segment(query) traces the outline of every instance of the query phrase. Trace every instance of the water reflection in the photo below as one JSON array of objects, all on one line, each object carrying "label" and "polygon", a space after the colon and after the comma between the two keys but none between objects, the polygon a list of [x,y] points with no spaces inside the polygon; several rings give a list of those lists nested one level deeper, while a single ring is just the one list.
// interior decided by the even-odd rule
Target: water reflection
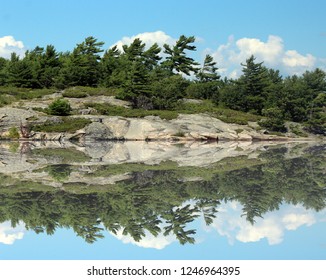
[{"label": "water reflection", "polygon": [[[285,230],[294,230],[303,225],[311,225],[319,221],[315,215],[316,211],[325,214],[326,201],[325,144],[275,145],[261,145],[252,149],[241,147],[229,147],[231,157],[221,157],[228,152],[223,151],[223,147],[211,146],[190,150],[185,146],[169,147],[166,154],[162,148],[160,155],[140,150],[141,155],[129,155],[121,165],[115,157],[117,150],[122,150],[123,146],[116,147],[110,142],[101,161],[95,160],[88,154],[75,149],[43,148],[24,147],[25,152],[15,151],[2,147],[0,201],[0,242],[10,244],[22,238],[26,230],[51,235],[61,228],[69,228],[88,243],[93,243],[102,238],[107,231],[124,242],[161,249],[176,240],[181,244],[194,244],[198,233],[198,221],[203,222],[206,231],[216,231],[222,236],[226,236],[231,244],[236,240],[243,242],[255,242],[267,237],[269,244],[280,244]],[[15,159],[17,164],[14,169],[7,168]],[[196,164],[189,159],[202,158]],[[212,157],[216,154],[218,158],[205,158],[208,154]],[[170,157],[172,150],[176,157]]]}]

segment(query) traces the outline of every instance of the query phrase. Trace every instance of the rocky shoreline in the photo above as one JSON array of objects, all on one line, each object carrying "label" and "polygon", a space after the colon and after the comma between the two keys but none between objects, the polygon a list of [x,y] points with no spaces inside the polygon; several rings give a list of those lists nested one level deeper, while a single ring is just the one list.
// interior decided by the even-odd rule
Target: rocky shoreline
[{"label": "rocky shoreline", "polygon": [[[18,140],[39,141],[71,141],[86,142],[103,140],[108,141],[118,140],[131,141],[273,141],[302,140],[316,139],[316,137],[308,136],[310,137],[299,138],[295,135],[290,133],[284,136],[270,134],[263,130],[259,130],[256,123],[251,123],[248,125],[229,124],[205,114],[181,114],[175,119],[169,120],[165,120],[155,116],[149,116],[142,118],[128,118],[116,116],[90,115],[84,115],[81,117],[87,119],[91,122],[83,128],[73,133],[63,132],[48,133],[31,131],[27,137],[23,137],[21,131]],[[1,139],[9,140],[8,133],[9,127],[19,127],[23,124],[28,124],[30,119],[37,119],[38,123],[52,122],[57,117],[49,116],[45,116],[38,112],[31,109],[7,108],[0,108],[0,135]],[[80,118],[80,115],[75,115],[70,118]]]},{"label": "rocky shoreline", "polygon": [[[39,141],[76,141],[81,143],[97,141],[115,141],[119,140],[128,141],[167,141],[171,142],[208,141],[283,141],[318,140],[326,138],[304,133],[306,137],[300,137],[294,133],[289,128],[289,133],[274,135],[276,134],[260,128],[256,122],[250,122],[246,125],[241,125],[224,122],[207,114],[179,114],[177,118],[170,120],[162,119],[157,116],[148,116],[141,118],[132,118],[117,116],[110,116],[100,115],[92,108],[86,109],[87,103],[94,101],[94,97],[78,98],[66,98],[76,115],[68,116],[73,125],[74,119],[83,119],[87,123],[80,129],[76,129],[73,133],[65,132],[47,132],[40,130],[35,131],[29,128],[36,124],[41,125],[48,123],[58,123],[62,122],[62,117],[48,115],[42,112],[52,101],[58,98],[62,98],[62,92],[58,92],[53,94],[44,96],[40,99],[26,100],[19,102],[0,108],[0,140]],[[98,96],[95,101],[100,104],[110,104],[116,106],[129,107],[129,102],[119,100],[111,96]],[[11,128],[16,131],[15,135],[10,135]],[[26,134],[22,128],[26,127]],[[297,127],[300,124],[292,124]]]}]

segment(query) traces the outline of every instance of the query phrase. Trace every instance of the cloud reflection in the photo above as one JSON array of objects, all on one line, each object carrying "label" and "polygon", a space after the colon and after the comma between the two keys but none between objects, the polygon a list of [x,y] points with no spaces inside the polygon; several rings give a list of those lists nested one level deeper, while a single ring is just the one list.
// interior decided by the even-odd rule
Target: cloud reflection
[{"label": "cloud reflection", "polygon": [[[298,206],[288,205],[284,206],[278,211],[266,213],[263,219],[257,219],[256,223],[252,225],[247,221],[245,217],[241,216],[242,212],[242,208],[241,204],[237,202],[227,204],[222,204],[219,210],[218,216],[210,227],[217,231],[222,236],[226,236],[230,244],[234,244],[236,240],[244,243],[251,242],[257,242],[265,238],[266,238],[270,245],[275,245],[280,243],[283,241],[285,232],[289,230],[295,230],[302,226],[310,226],[314,224],[319,220],[313,210],[307,210],[302,206]],[[324,215],[326,214],[326,210],[323,210]]]},{"label": "cloud reflection", "polygon": [[23,238],[26,231],[24,225],[20,224],[16,227],[14,228],[12,227],[10,222],[7,221],[3,223],[0,223],[0,243],[2,243],[8,245],[12,245],[15,241]]},{"label": "cloud reflection", "polygon": [[137,242],[128,234],[129,235],[124,235],[122,234],[123,230],[124,229],[120,230],[115,234],[111,233],[112,235],[121,241],[125,244],[129,244],[128,243],[136,245],[140,247],[147,248],[151,248],[160,250],[163,249],[172,243],[176,241],[176,239],[174,235],[170,234],[166,236],[163,235],[163,233],[158,234],[156,237],[149,232],[145,230],[146,234],[139,242]]}]

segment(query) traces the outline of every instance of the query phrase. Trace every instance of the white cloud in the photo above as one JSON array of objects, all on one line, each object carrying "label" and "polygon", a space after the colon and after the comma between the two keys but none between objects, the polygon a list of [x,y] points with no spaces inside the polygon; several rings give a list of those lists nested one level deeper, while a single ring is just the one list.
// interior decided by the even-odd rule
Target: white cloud
[{"label": "white cloud", "polygon": [[16,52],[18,55],[23,56],[25,51],[23,42],[21,41],[16,41],[14,37],[12,36],[3,36],[5,37],[0,37],[0,57],[9,58],[12,52]]},{"label": "white cloud", "polygon": [[120,40],[111,46],[110,48],[116,45],[120,50],[122,50],[122,46],[131,44],[136,38],[138,38],[144,43],[145,43],[147,48],[156,43],[161,47],[165,44],[172,45],[177,41],[173,38],[162,31],[156,31],[154,32],[150,32],[140,33],[136,35],[129,37],[124,37]]},{"label": "white cloud", "polygon": [[[304,55],[295,50],[286,50],[282,38],[274,35],[270,35],[266,42],[256,38],[242,38],[235,40],[233,36],[230,36],[227,43],[220,45],[214,52],[208,49],[204,52],[209,53],[214,57],[221,74],[234,78],[240,76],[242,67],[240,63],[244,63],[246,59],[253,55],[257,58],[257,62],[263,61],[265,66],[278,69],[285,75],[302,74],[305,70],[310,70],[317,66],[317,58],[310,54]],[[320,63],[323,60],[319,60]]]},{"label": "white cloud", "polygon": [[315,218],[313,217],[311,213],[301,213],[299,214],[289,213],[282,218],[282,222],[287,230],[295,230],[299,227],[303,225],[305,225],[310,226],[316,222]]},{"label": "white cloud", "polygon": [[282,55],[283,49],[283,42],[281,38],[276,36],[270,35],[266,43],[254,38],[244,38],[240,39],[235,43],[240,52],[238,54],[235,61],[243,61],[247,58],[253,54],[258,58],[264,61],[269,64],[274,64],[278,58]]},{"label": "white cloud", "polygon": [[0,224],[0,243],[1,243],[9,245],[13,244],[16,240],[22,239],[26,230],[24,226],[25,225],[19,224],[17,227],[13,228],[11,227],[10,222],[5,222]]}]

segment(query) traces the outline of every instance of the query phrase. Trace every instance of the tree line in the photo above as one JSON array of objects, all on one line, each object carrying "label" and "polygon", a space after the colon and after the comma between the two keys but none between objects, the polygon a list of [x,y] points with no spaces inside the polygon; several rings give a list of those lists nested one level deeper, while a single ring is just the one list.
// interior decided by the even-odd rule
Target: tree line
[{"label": "tree line", "polygon": [[282,77],[279,70],[267,68],[263,62],[256,62],[256,58],[252,55],[242,65],[242,75],[235,79],[221,78],[216,63],[211,55],[207,54],[202,63],[195,61],[190,54],[196,50],[194,35],[189,37],[183,35],[171,46],[165,43],[162,48],[156,43],[148,47],[138,38],[128,45],[123,45],[121,50],[116,46],[105,51],[101,48],[105,44],[93,37],[88,37],[71,51],[65,52],[57,52],[54,46],[38,47],[26,52],[24,57],[20,58],[16,53],[12,53],[10,59],[0,58],[0,86],[9,86],[29,88],[54,88],[63,89],[75,86],[102,87],[113,88],[117,91],[117,97],[131,102],[133,107],[149,110],[154,109],[175,109],[183,98],[195,98],[212,100],[216,105],[228,108],[261,115],[266,118],[260,124],[271,130],[283,132],[287,130],[284,125],[285,120],[304,123],[306,129],[311,132],[326,135],[326,72],[317,68],[312,71],[307,71],[301,75]]}]

